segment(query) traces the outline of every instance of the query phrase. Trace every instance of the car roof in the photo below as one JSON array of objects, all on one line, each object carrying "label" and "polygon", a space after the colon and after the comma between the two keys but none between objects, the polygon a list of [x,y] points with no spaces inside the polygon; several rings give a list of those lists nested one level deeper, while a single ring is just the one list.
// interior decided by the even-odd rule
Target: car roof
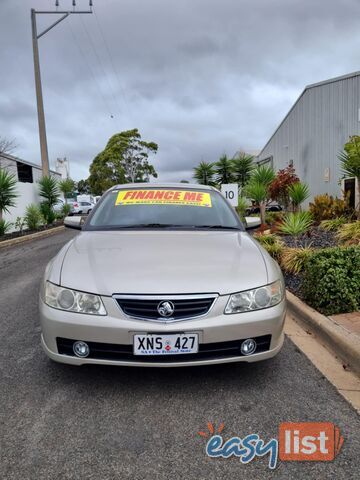
[{"label": "car roof", "polygon": [[187,183],[155,183],[145,182],[143,183],[134,183],[120,184],[113,187],[109,190],[117,189],[138,188],[138,189],[147,188],[177,188],[186,189],[191,188],[189,189],[213,190],[217,190],[214,187],[207,185]]}]

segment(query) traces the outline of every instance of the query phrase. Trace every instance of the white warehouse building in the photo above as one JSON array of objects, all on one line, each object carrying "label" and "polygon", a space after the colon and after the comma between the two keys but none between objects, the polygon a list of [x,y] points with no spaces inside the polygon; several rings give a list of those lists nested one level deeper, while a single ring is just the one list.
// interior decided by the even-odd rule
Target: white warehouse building
[{"label": "white warehouse building", "polygon": [[[9,213],[4,213],[4,220],[14,223],[17,217],[24,217],[27,206],[32,203],[39,204],[40,202],[40,198],[38,194],[38,187],[37,183],[42,175],[42,170],[40,166],[8,154],[0,154],[0,168],[4,169],[15,176],[17,180],[16,188],[18,196],[16,200],[16,206],[9,208]],[[50,171],[51,176],[55,176],[59,180],[61,180],[61,174],[51,170]]]},{"label": "white warehouse building", "polygon": [[257,158],[258,163],[263,164],[269,163],[277,170],[282,169],[292,164],[301,180],[309,185],[311,193],[310,202],[315,195],[327,193],[341,198],[343,191],[350,192],[350,201],[353,206],[357,200],[356,195],[357,190],[354,178],[341,181],[343,175],[338,155],[343,149],[344,145],[352,135],[360,135],[360,71],[307,86],[261,151]]}]

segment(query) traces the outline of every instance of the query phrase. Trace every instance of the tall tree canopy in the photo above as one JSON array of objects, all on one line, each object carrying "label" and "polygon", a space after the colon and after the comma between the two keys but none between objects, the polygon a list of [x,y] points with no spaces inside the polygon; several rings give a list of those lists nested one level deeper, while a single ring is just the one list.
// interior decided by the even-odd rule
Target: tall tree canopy
[{"label": "tall tree canopy", "polygon": [[89,183],[93,194],[101,194],[107,189],[116,184],[131,182],[148,182],[151,176],[156,178],[157,174],[154,168],[149,162],[149,154],[156,154],[158,147],[156,143],[143,141],[137,128],[115,134],[109,140],[104,150],[95,157],[90,167]]}]

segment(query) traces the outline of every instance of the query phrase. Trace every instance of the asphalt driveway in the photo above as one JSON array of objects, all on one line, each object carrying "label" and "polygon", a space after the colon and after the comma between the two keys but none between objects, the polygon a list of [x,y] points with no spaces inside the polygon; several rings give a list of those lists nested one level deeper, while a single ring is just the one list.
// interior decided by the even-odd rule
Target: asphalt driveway
[{"label": "asphalt driveway", "polygon": [[[37,313],[37,300],[40,281],[47,262],[75,233],[70,230],[47,238],[0,250],[0,376],[0,476],[1,480],[20,479],[112,479],[195,479],[244,478],[265,479],[270,478],[297,479],[358,479],[360,470],[360,424],[358,415],[302,353],[288,339],[280,354],[271,361],[246,365],[231,364],[222,366],[186,369],[145,369],[106,367],[75,367],[59,365],[49,361],[42,352],[39,339],[40,331]],[[284,421],[331,421],[339,427],[345,440],[341,453],[333,462],[319,463],[279,462],[275,472],[268,469],[268,457],[255,460],[246,466],[237,459],[208,459],[205,454],[205,440],[196,433],[206,429],[208,420],[217,425],[224,421],[224,437],[235,435],[242,437],[250,433],[258,433],[265,440],[277,435],[278,425]]]}]

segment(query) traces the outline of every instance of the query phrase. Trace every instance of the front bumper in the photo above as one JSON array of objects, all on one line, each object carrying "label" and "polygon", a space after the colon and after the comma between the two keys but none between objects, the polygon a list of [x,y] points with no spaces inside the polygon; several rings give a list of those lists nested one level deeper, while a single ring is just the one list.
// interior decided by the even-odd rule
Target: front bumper
[{"label": "front bumper", "polygon": [[[207,316],[201,318],[181,321],[174,323],[164,324],[129,318],[120,311],[113,298],[109,297],[102,297],[108,316],[85,315],[58,310],[47,306],[40,298],[40,318],[42,329],[41,341],[46,354],[55,361],[75,365],[91,364],[158,367],[171,367],[190,366],[237,362],[254,362],[274,357],[280,350],[284,340],[285,300],[275,307],[257,311],[231,315],[223,314],[229,296],[220,296]],[[94,358],[79,358],[70,354],[60,354],[58,350],[57,339],[69,339],[130,347],[133,342],[133,334],[138,333],[186,333],[199,333],[199,345],[216,344],[222,342],[232,342],[248,338],[272,336],[266,351],[247,356],[232,353],[220,357],[196,359],[196,354],[187,360],[183,357],[178,361],[174,358],[167,362],[166,356],[154,362],[147,357],[146,361],[140,356],[128,356],[126,360]]]}]

